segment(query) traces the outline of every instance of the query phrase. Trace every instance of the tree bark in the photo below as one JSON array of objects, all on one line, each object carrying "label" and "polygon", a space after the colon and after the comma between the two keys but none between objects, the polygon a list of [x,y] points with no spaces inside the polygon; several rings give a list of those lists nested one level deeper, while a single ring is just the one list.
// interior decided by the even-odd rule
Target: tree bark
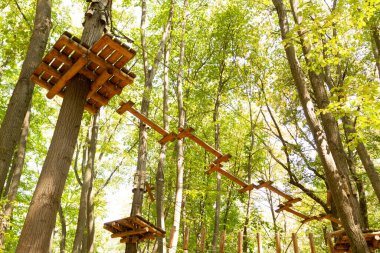
[{"label": "tree bark", "polygon": [[22,128],[20,140],[18,150],[16,154],[16,158],[14,162],[14,170],[12,175],[8,175],[11,177],[9,186],[9,190],[7,196],[7,202],[5,205],[3,212],[4,219],[1,224],[0,231],[0,248],[4,243],[4,235],[9,228],[9,223],[11,219],[13,211],[14,205],[14,201],[16,200],[16,196],[18,191],[24,163],[26,151],[27,139],[29,130],[30,114],[31,113],[30,109],[30,105],[29,108],[25,116]]},{"label": "tree bark", "polygon": [[61,224],[61,231],[60,248],[60,253],[66,253],[66,241],[67,233],[66,222],[62,207],[62,205],[60,205],[58,210]]},{"label": "tree bark", "polygon": [[86,227],[87,216],[88,210],[88,197],[90,192],[90,188],[92,179],[92,171],[94,167],[94,162],[96,150],[97,136],[97,121],[98,113],[93,116],[93,121],[91,131],[91,139],[89,143],[88,150],[88,158],[84,174],[83,174],[80,203],[79,213],[78,215],[76,232],[72,252],[75,253],[79,253],[82,248],[87,253],[87,244],[82,243],[85,236],[86,238],[88,234]]},{"label": "tree bark", "polygon": [[[176,149],[177,163],[176,193],[175,198],[175,202],[173,222],[173,235],[172,246],[169,250],[169,253],[173,253],[177,252],[177,248],[181,218],[182,211],[183,193],[184,169],[184,150],[183,139],[177,141]],[[185,111],[183,107],[183,75],[184,73],[183,68],[185,52],[185,38],[184,38],[186,30],[187,12],[188,1],[184,0],[184,13],[182,23],[182,31],[180,47],[180,54],[178,66],[177,81],[177,90],[178,112],[178,128],[185,128]]]},{"label": "tree bark", "polygon": [[[355,212],[350,199],[350,195],[347,179],[343,171],[339,171],[331,154],[330,149],[327,143],[325,134],[323,131],[319,121],[315,114],[313,105],[308,91],[306,85],[306,81],[297,58],[295,49],[291,42],[287,41],[285,46],[285,50],[291,71],[306,118],[313,135],[315,141],[317,145],[318,153],[323,165],[325,171],[328,184],[332,192],[333,198],[338,210],[338,214],[341,220],[345,230],[350,239],[353,252],[358,253],[369,253],[369,250],[360,228],[359,217],[355,217]],[[279,23],[281,30],[282,39],[286,40],[289,30],[286,12],[282,0],[272,0],[277,12],[279,19]]]},{"label": "tree bark", "polygon": [[[50,235],[54,228],[58,209],[75,148],[86,101],[86,97],[90,87],[90,81],[82,75],[77,75],[68,82],[63,101],[51,143],[28,211],[16,251],[17,253],[32,252],[47,252],[49,248]],[[104,0],[93,4],[94,10],[94,14],[90,17],[86,16],[82,38],[82,42],[90,46],[100,38],[103,32],[105,25],[101,20],[101,11],[107,5],[108,1]]]},{"label": "tree bark", "polygon": [[51,25],[51,0],[38,0],[34,22],[34,27],[25,59],[22,66],[20,75],[7,108],[7,110],[1,125],[0,132],[0,197],[2,192],[16,144],[20,137],[23,121],[28,110],[29,105],[31,101],[34,87],[34,83],[29,79],[32,73],[41,61],[49,36]]}]

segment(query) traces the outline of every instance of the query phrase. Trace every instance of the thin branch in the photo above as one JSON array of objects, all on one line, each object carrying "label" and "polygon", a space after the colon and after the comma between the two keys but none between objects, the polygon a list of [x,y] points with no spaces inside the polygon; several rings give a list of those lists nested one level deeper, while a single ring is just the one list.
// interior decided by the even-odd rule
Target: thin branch
[{"label": "thin branch", "polygon": [[17,8],[25,21],[28,26],[31,32],[33,29],[29,21],[23,12],[17,1],[18,0],[14,0],[14,2]]}]

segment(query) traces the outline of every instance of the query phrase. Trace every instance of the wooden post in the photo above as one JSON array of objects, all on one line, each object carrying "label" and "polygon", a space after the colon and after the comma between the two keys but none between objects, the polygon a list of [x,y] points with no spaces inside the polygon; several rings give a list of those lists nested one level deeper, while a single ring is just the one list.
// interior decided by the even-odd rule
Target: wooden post
[{"label": "wooden post", "polygon": [[296,233],[292,233],[292,240],[294,249],[294,253],[299,253],[299,249],[298,242],[297,234]]},{"label": "wooden post", "polygon": [[189,240],[189,229],[186,225],[184,233],[184,237],[183,248],[184,252],[188,252]]},{"label": "wooden post", "polygon": [[276,233],[275,237],[276,245],[276,253],[281,253],[281,241],[279,233]]},{"label": "wooden post", "polygon": [[316,251],[315,246],[313,233],[309,233],[309,234],[308,238],[309,236],[310,248],[311,249],[310,252],[312,253],[316,253]]},{"label": "wooden post", "polygon": [[203,253],[205,250],[205,243],[206,231],[204,227],[203,226],[201,231],[200,246],[200,252]]},{"label": "wooden post", "polygon": [[176,228],[174,225],[171,229],[169,242],[168,247],[169,249],[172,248],[173,238],[174,233],[175,233]]},{"label": "wooden post", "polygon": [[226,235],[226,231],[224,230],[221,235],[220,242],[219,251],[220,253],[224,253],[225,251],[224,252],[225,241]]},{"label": "wooden post", "polygon": [[238,253],[243,253],[243,233],[241,230],[238,234]]},{"label": "wooden post", "polygon": [[262,253],[261,237],[260,233],[257,233],[256,235],[257,241],[257,245],[258,253]]}]

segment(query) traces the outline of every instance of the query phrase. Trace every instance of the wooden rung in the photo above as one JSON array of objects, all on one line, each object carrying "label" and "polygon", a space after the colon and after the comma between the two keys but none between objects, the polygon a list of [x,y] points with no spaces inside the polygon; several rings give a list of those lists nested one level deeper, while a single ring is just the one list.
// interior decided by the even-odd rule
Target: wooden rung
[{"label": "wooden rung", "polygon": [[122,44],[117,42],[112,39],[112,35],[111,37],[110,34],[106,34],[105,36],[104,34],[105,39],[105,43],[107,43],[107,44],[121,53],[126,57],[133,58],[136,53],[135,51],[129,48],[128,48]]},{"label": "wooden rung", "polygon": [[109,70],[104,70],[101,75],[91,84],[91,87],[89,92],[87,96],[87,100],[88,99],[92,97],[94,93],[96,93],[99,88],[112,76],[112,72]]},{"label": "wooden rung", "polygon": [[232,156],[229,154],[225,154],[227,155],[223,155],[217,158],[217,159],[213,161],[213,163],[218,164],[218,163],[227,162]]},{"label": "wooden rung", "polygon": [[295,198],[291,199],[283,203],[285,205],[290,207],[291,206],[295,203],[299,202],[303,199],[299,198]]},{"label": "wooden rung", "polygon": [[269,185],[273,184],[273,182],[272,181],[268,181],[260,180],[259,182],[259,186],[258,184],[257,189],[259,189],[265,187],[265,188]]},{"label": "wooden rung", "polygon": [[169,133],[159,126],[142,114],[133,108],[134,103],[132,101],[128,101],[127,103],[121,105],[121,107],[116,111],[120,114],[121,114],[126,111],[128,111],[143,122],[144,123],[156,131],[160,134],[164,136],[167,136]]},{"label": "wooden rung", "polygon": [[294,210],[287,206],[283,205],[279,205],[280,208],[276,210],[274,210],[278,213],[284,211],[290,212],[291,213],[303,219],[303,220],[310,219],[310,217],[303,214],[295,210]]},{"label": "wooden rung", "polygon": [[109,99],[108,99],[101,95],[97,93],[94,93],[90,98],[97,102],[98,103],[102,105],[100,106],[104,106],[108,104]]},{"label": "wooden rung", "polygon": [[340,225],[342,224],[340,220],[334,217],[330,214],[325,214],[327,215],[322,215],[321,214],[320,219],[327,219],[335,223]]},{"label": "wooden rung", "polygon": [[209,165],[209,168],[210,166],[209,170],[208,170],[204,173],[210,174],[218,170],[219,169],[221,169],[223,165],[221,164],[213,164],[215,163]]},{"label": "wooden rung", "polygon": [[149,231],[150,230],[146,227],[141,229],[136,230],[132,230],[119,233],[113,234],[112,233],[111,238],[124,237],[132,235],[138,235],[143,234]]},{"label": "wooden rung", "polygon": [[156,201],[155,200],[155,199],[152,192],[153,189],[148,182],[145,182],[145,184],[146,190],[151,201],[152,202]]},{"label": "wooden rung", "polygon": [[46,96],[50,99],[51,99],[60,92],[67,82],[68,81],[78,73],[82,67],[84,67],[88,61],[87,60],[86,55],[82,55],[71,67],[66,73],[64,73],[57,83],[49,90]]},{"label": "wooden rung", "polygon": [[293,197],[285,193],[273,186],[272,187],[273,182],[271,181],[265,181],[261,180],[260,179],[259,184],[257,189],[264,187],[273,192],[274,192],[279,195],[283,197],[289,201],[294,199],[293,198]]},{"label": "wooden rung", "polygon": [[217,171],[215,172],[217,172],[223,175],[228,178],[232,181],[245,188],[246,186],[247,188],[247,184],[233,175],[226,171],[220,168],[215,170]]},{"label": "wooden rung", "polygon": [[162,145],[166,144],[167,142],[174,141],[176,138],[177,140],[177,134],[173,132],[170,133],[162,138],[163,139],[159,140],[159,143]]},{"label": "wooden rung", "polygon": [[47,64],[43,62],[42,61],[38,67],[41,71],[43,71],[47,74],[59,80],[62,76],[62,74],[58,71],[52,67]]},{"label": "wooden rung", "polygon": [[240,193],[242,193],[253,190],[254,189],[258,187],[254,184],[250,184],[245,187],[239,190]]},{"label": "wooden rung", "polygon": [[181,128],[179,130],[179,134],[177,135],[177,139],[180,140],[186,137],[189,137],[194,130],[194,129],[190,127],[185,129]]}]

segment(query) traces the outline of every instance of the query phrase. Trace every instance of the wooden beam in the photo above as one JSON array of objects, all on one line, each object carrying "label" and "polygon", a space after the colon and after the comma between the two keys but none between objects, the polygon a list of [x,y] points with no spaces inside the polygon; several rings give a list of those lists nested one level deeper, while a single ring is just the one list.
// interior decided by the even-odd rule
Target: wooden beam
[{"label": "wooden beam", "polygon": [[222,155],[221,153],[212,147],[196,136],[190,133],[190,135],[188,137],[203,148],[210,153],[217,157],[221,157]]},{"label": "wooden beam", "polygon": [[50,99],[51,99],[61,91],[68,81],[72,78],[87,64],[88,60],[86,56],[88,55],[84,54],[71,66],[71,67],[67,72],[63,74],[61,78],[58,81],[48,92],[46,96]]},{"label": "wooden beam", "polygon": [[117,111],[117,113],[121,114],[125,112],[126,111],[128,111],[136,117],[141,121],[153,129],[160,134],[164,136],[167,136],[169,133],[165,130],[152,121],[142,114],[133,108],[134,103],[131,101],[126,102],[128,103],[122,103],[120,108]]},{"label": "wooden beam", "polygon": [[101,75],[91,84],[91,87],[89,92],[87,96],[87,100],[88,99],[92,97],[94,93],[96,93],[99,88],[104,84],[106,83],[108,79],[112,76],[112,70],[104,70]]},{"label": "wooden beam", "polygon": [[253,189],[257,188],[257,185],[253,184],[250,184],[245,187],[239,190],[240,193],[244,193],[244,192],[253,190]]},{"label": "wooden beam", "polygon": [[283,203],[283,204],[287,206],[291,206],[295,203],[299,202],[303,199],[299,198],[295,198],[291,199]]},{"label": "wooden beam", "polygon": [[218,164],[218,163],[227,162],[232,156],[229,154],[225,154],[227,155],[223,155],[217,158],[217,159],[213,161],[213,163]]},{"label": "wooden beam", "polygon": [[161,139],[159,141],[160,144],[163,145],[167,143],[167,142],[171,142],[177,139],[177,134],[173,132],[170,133],[166,135]]},{"label": "wooden beam", "polygon": [[299,253],[300,251],[299,252],[298,240],[297,235],[296,233],[292,233],[292,239],[294,251],[294,253]]},{"label": "wooden beam", "polygon": [[114,234],[111,235],[111,238],[124,237],[132,235],[138,235],[143,234],[149,231],[150,230],[146,227],[141,229],[135,230],[131,230],[127,231]]},{"label": "wooden beam", "polygon": [[271,181],[266,181],[260,180],[259,182],[258,189],[264,187],[273,192],[274,192],[279,195],[283,197],[288,200],[293,200],[293,197],[285,193],[273,186],[272,187],[273,182]]},{"label": "wooden beam", "polygon": [[179,140],[184,138],[190,136],[192,131],[194,131],[194,129],[189,127],[189,128],[184,129],[182,128],[179,129],[179,134],[177,135],[177,139]]},{"label": "wooden beam", "polygon": [[322,215],[321,214],[320,219],[327,219],[335,223],[340,225],[342,224],[340,220],[332,216],[332,214],[325,214],[327,215]]},{"label": "wooden beam", "polygon": [[272,181],[268,181],[260,180],[259,183],[259,185],[257,185],[257,189],[259,189],[265,187],[265,188],[269,185],[273,184],[273,183]]},{"label": "wooden beam", "polygon": [[236,183],[244,188],[247,187],[247,184],[233,175],[226,171],[220,168],[215,170],[217,171],[215,172],[217,172],[223,175],[228,178],[232,181]]},{"label": "wooden beam", "polygon": [[154,203],[155,199],[152,192],[152,188],[148,182],[145,182],[145,186],[148,193],[148,194],[149,197],[152,203],[153,201]]},{"label": "wooden beam", "polygon": [[284,211],[290,212],[291,213],[295,215],[304,219],[305,221],[305,219],[309,219],[310,217],[303,214],[290,208],[291,207],[280,204],[279,207],[280,208],[275,211],[278,213]]},{"label": "wooden beam", "polygon": [[218,170],[219,169],[220,169],[224,166],[221,164],[215,164],[213,163],[209,165],[209,170],[208,170],[204,173],[209,174],[210,174]]}]

